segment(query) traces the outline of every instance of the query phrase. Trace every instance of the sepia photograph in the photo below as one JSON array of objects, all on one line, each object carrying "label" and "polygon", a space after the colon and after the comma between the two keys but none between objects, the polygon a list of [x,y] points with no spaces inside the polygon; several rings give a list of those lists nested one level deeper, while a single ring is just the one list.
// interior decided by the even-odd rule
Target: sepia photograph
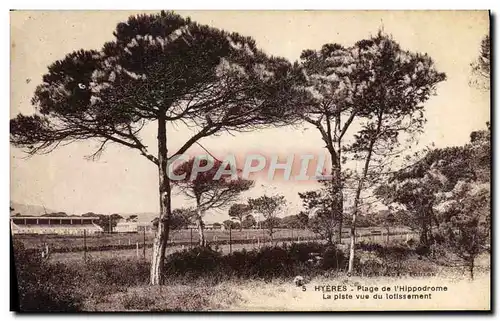
[{"label": "sepia photograph", "polygon": [[491,204],[490,35],[491,13],[487,10],[338,10],[169,10],[141,11],[115,10],[10,10],[10,21],[10,310],[17,312],[223,312],[458,311],[492,312],[491,243]]}]

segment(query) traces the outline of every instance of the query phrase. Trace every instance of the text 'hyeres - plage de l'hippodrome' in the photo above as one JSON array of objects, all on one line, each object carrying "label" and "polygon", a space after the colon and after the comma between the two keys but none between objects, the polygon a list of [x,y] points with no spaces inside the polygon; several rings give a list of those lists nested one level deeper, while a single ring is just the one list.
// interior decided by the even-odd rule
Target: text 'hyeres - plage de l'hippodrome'
[{"label": "text 'hyeres - plage de l'hippodrome'", "polygon": [[367,300],[371,299],[378,300],[432,300],[432,294],[436,292],[446,292],[449,290],[447,286],[418,286],[402,285],[380,286],[366,286],[353,284],[355,285],[318,285],[310,287],[303,286],[302,291],[306,291],[311,290],[322,293],[322,299],[329,300]]}]

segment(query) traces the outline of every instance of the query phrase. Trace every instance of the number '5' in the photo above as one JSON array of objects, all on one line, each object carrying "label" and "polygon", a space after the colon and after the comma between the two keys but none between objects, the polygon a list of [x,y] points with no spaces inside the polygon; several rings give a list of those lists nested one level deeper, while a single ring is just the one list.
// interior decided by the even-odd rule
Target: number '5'
[{"label": "number '5'", "polygon": [[306,290],[306,288],[303,284],[302,289],[302,291],[305,292]]}]

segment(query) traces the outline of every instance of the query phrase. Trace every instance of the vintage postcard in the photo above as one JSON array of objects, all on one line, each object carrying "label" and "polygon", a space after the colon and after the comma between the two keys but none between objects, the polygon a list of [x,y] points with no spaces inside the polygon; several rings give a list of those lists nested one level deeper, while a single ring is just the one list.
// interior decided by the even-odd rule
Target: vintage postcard
[{"label": "vintage postcard", "polygon": [[490,12],[486,11],[19,11],[10,12],[11,36],[10,158],[11,310],[23,312],[138,311],[491,311],[491,234]]}]

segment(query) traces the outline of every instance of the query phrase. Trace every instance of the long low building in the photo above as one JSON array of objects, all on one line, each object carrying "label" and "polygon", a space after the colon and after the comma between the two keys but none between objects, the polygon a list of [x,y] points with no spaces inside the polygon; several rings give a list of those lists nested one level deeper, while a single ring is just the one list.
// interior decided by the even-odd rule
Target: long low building
[{"label": "long low building", "polygon": [[[216,224],[211,223],[207,223],[205,224],[204,225],[204,230],[223,230],[225,229],[224,225],[215,223]],[[187,226],[187,229],[198,229],[198,225],[194,224],[191,224]]]},{"label": "long low building", "polygon": [[138,224],[137,222],[123,221],[118,221],[116,225],[113,230],[113,232],[120,233],[137,233],[138,231]]},{"label": "long low building", "polygon": [[83,235],[85,232],[89,235],[102,233],[103,229],[95,223],[100,217],[49,217],[45,216],[33,217],[18,217],[10,217],[11,228],[12,234],[49,234],[72,235]]},{"label": "long low building", "polygon": [[155,231],[152,223],[151,222],[147,222],[125,221],[119,221],[116,225],[113,230],[113,232],[118,233],[138,233],[138,232],[142,233],[146,232],[147,233],[151,233]]}]

